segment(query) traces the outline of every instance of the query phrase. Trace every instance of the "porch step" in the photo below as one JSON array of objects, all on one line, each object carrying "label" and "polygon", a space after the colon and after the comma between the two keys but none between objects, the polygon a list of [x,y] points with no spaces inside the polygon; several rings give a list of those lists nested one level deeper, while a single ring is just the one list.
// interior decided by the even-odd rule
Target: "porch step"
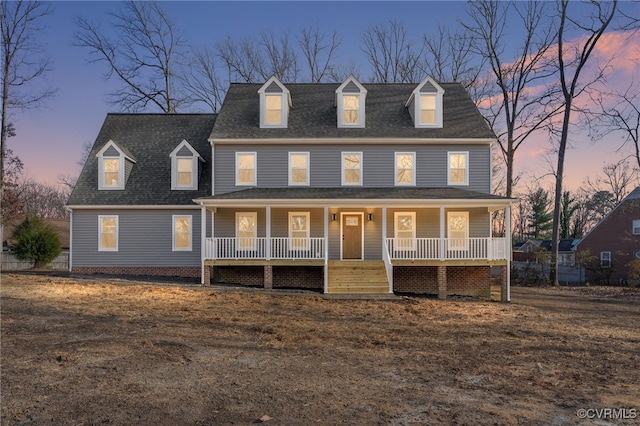
[{"label": "porch step", "polygon": [[353,294],[377,294],[389,292],[389,286],[383,261],[328,261],[328,293]]}]

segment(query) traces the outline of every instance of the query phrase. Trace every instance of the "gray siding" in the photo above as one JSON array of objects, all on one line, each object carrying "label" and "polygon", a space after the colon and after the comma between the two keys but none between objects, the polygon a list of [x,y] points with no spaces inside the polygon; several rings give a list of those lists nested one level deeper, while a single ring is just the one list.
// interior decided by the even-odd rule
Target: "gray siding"
[{"label": "gray siding", "polygon": [[[440,210],[435,208],[427,209],[404,208],[398,209],[393,209],[389,208],[387,211],[387,237],[393,239],[395,230],[394,212],[416,212],[416,238],[440,238]],[[486,208],[463,208],[445,209],[445,210],[445,234],[447,230],[446,216],[447,212],[460,211],[465,211],[469,212],[469,238],[485,238],[490,236],[490,214]]]},{"label": "gray siding", "polygon": [[126,158],[124,162],[125,166],[125,186],[126,188],[126,183],[128,180],[130,176],[134,166],[134,163],[130,161],[127,159]]},{"label": "gray siding", "polygon": [[341,187],[341,152],[362,152],[363,186],[370,187],[393,187],[395,179],[395,152],[416,152],[416,185],[420,187],[447,187],[448,162],[447,153],[451,151],[469,151],[469,185],[461,188],[490,194],[491,182],[491,153],[488,145],[342,145],[282,145],[248,144],[243,146],[217,145],[215,149],[215,194],[237,191],[247,187],[235,187],[235,151],[257,152],[257,186],[269,188],[288,187],[288,151],[310,152],[310,186],[315,187]]},{"label": "gray siding", "polygon": [[193,156],[193,154],[191,150],[186,146],[183,146],[176,154],[176,156],[191,157]]},{"label": "gray siding", "polygon": [[[310,212],[311,229],[310,230],[310,237],[317,238],[324,236],[324,209],[318,208],[271,208],[271,237],[288,237],[288,212]],[[266,208],[218,208],[215,214],[215,237],[235,237],[236,232],[235,227],[235,216],[236,212],[257,212],[258,230],[257,237],[266,237]]]},{"label": "gray siding", "polygon": [[[73,214],[72,246],[73,254],[72,262],[74,267],[88,266],[200,266],[201,230],[201,209],[187,210],[83,210],[74,209]],[[118,215],[118,252],[98,251],[98,234],[99,230],[98,215]],[[172,251],[172,215],[192,215],[192,251]]]},{"label": "gray siding", "polygon": [[120,153],[119,152],[114,146],[110,146],[107,150],[104,151],[103,156],[114,157],[120,157]]}]

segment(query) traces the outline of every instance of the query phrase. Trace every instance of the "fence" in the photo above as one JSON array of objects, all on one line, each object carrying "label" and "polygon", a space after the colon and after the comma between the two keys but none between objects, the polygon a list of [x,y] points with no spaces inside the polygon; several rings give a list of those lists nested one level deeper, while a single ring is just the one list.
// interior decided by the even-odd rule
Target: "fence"
[{"label": "fence", "polygon": [[[33,266],[32,262],[24,261],[17,259],[12,253],[8,252],[3,252],[1,262],[2,270],[20,270],[31,269]],[[55,270],[68,270],[69,264],[69,252],[64,252],[55,258],[51,263],[49,267]]]}]

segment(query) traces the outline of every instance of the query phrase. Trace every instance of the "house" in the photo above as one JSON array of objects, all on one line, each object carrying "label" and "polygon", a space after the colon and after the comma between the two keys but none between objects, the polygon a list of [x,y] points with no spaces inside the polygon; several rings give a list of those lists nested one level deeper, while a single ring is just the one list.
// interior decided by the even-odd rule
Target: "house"
[{"label": "house", "polygon": [[218,115],[108,114],[69,203],[72,214],[72,271],[175,274],[201,277],[202,284],[217,281],[280,287],[310,288],[327,293],[414,293],[489,296],[491,266],[502,266],[502,300],[509,300],[510,237],[492,236],[491,213],[503,209],[509,219],[513,200],[494,195],[491,190],[491,146],[496,140],[463,87],[457,83],[439,83],[428,77],[418,84],[363,84],[351,75],[341,84],[285,84],[273,77],[263,84],[231,84]]},{"label": "house", "polygon": [[585,277],[588,282],[594,282],[604,284],[625,284],[631,279],[638,279],[631,276],[631,263],[640,258],[640,187],[637,187],[591,230],[579,243],[576,249],[579,260],[585,268]]},{"label": "house", "polygon": [[[551,255],[552,240],[542,240],[531,239],[513,245],[513,261],[526,262],[532,262],[540,264],[549,264],[551,260],[550,253]],[[580,239],[561,239],[558,243],[559,252],[558,255],[558,262],[560,266],[575,266],[575,248]]]}]

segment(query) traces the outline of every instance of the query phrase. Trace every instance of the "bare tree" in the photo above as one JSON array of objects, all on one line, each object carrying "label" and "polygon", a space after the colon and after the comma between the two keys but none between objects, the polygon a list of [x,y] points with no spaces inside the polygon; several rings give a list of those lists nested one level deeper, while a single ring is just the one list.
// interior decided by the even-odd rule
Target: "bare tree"
[{"label": "bare tree", "polygon": [[341,40],[335,31],[328,37],[321,33],[317,26],[302,29],[298,38],[298,42],[304,61],[309,73],[309,81],[313,83],[319,83],[331,78],[331,71],[334,67],[334,61],[337,50],[341,44]]},{"label": "bare tree", "polygon": [[229,81],[237,81],[237,79],[249,83],[268,80],[272,75],[284,82],[296,82],[298,73],[296,52],[290,41],[288,32],[277,38],[272,31],[263,31],[257,40],[246,38],[239,41],[235,41],[228,37],[224,42],[217,44],[217,53],[227,67]]},{"label": "bare tree", "polygon": [[[526,3],[502,2],[490,0],[470,2],[468,12],[473,24],[464,25],[476,42],[469,44],[489,65],[492,73],[488,79],[495,84],[496,91],[479,103],[488,122],[498,136],[498,140],[506,167],[506,197],[512,197],[514,182],[514,161],[516,152],[525,142],[531,134],[542,128],[550,117],[557,112],[557,105],[554,109],[554,90],[544,85],[552,72],[547,62],[547,53],[553,44],[555,30],[546,15],[546,8],[543,3],[530,1]],[[513,59],[513,51],[506,47],[514,42],[508,31],[509,24],[524,29],[524,36],[517,48],[517,57]],[[542,86],[541,90],[535,86]]]},{"label": "bare tree", "polygon": [[372,81],[380,83],[415,83],[421,80],[421,71],[418,66],[424,47],[416,48],[414,43],[409,38],[405,27],[401,22],[391,20],[386,24],[376,25],[366,30],[361,37],[363,51],[372,69]]},{"label": "bare tree", "polygon": [[217,69],[216,59],[216,55],[213,50],[208,47],[193,50],[191,61],[185,66],[181,75],[182,82],[187,93],[189,94],[191,102],[194,104],[202,103],[208,106],[215,114],[221,106],[226,87],[219,76]]},{"label": "bare tree", "polygon": [[[560,213],[561,213],[560,205],[563,191],[563,178],[565,154],[568,141],[572,108],[574,99],[584,91],[585,85],[579,86],[581,74],[598,42],[611,22],[615,14],[617,6],[617,0],[610,2],[591,2],[593,13],[588,17],[573,18],[568,12],[570,0],[560,0],[559,5],[559,27],[557,41],[557,50],[558,70],[564,103],[562,107],[563,118],[558,149],[554,204],[550,281],[557,286],[558,282],[557,274]],[[565,33],[572,30],[584,33],[584,37],[569,43],[565,40]]]},{"label": "bare tree", "polygon": [[637,182],[638,176],[638,170],[624,158],[616,163],[605,164],[602,169],[603,175],[596,176],[594,179],[587,177],[583,185],[584,187],[589,188],[592,192],[607,191],[612,195],[612,202],[614,206],[621,202],[639,182]]},{"label": "bare tree", "polygon": [[76,18],[77,31],[73,34],[74,45],[88,50],[92,63],[103,63],[106,67],[105,80],[116,78],[122,85],[118,90],[111,94],[112,102],[129,111],[147,110],[153,107],[165,113],[174,113],[188,101],[187,96],[182,92],[178,77],[178,64],[184,57],[185,42],[181,34],[157,2],[127,1],[121,10],[110,14],[112,21],[109,25],[118,35],[114,38],[110,38],[100,25],[81,17]]},{"label": "bare tree", "polygon": [[65,206],[70,193],[70,189],[65,187],[61,189],[55,186],[42,183],[36,181],[31,178],[26,178],[17,184],[16,192],[21,204],[23,214],[27,216],[35,216],[43,218],[60,219],[67,217],[68,213]]}]

